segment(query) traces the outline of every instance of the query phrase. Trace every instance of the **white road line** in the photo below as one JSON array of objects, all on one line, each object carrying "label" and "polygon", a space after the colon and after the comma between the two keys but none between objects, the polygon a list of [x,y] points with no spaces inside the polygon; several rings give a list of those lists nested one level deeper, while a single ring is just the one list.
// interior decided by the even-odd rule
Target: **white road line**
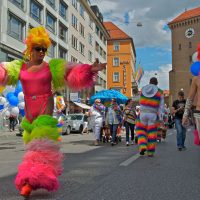
[{"label": "white road line", "polygon": [[140,154],[138,153],[136,154],[123,162],[118,166],[127,166],[138,159],[140,156]]}]

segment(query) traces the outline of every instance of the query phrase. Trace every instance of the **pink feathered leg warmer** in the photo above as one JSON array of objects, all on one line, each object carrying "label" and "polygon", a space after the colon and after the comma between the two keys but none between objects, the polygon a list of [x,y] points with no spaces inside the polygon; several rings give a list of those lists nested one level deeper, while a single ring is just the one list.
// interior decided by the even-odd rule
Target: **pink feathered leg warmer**
[{"label": "pink feathered leg warmer", "polygon": [[38,139],[32,141],[27,145],[27,149],[25,155],[24,155],[22,163],[19,165],[18,172],[15,182],[17,189],[21,190],[22,187],[27,183],[31,185],[34,190],[41,188],[45,189],[49,191],[53,191],[57,190],[59,186],[58,177],[62,172],[62,164],[63,156],[60,150],[59,144],[55,142],[47,139]]}]

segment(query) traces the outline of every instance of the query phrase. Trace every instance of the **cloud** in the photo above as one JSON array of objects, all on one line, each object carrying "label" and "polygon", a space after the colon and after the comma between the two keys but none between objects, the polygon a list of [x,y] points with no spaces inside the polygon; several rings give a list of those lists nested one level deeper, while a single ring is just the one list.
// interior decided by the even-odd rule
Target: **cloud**
[{"label": "cloud", "polygon": [[158,81],[158,85],[161,89],[166,90],[170,89],[169,88],[169,72],[172,68],[172,65],[170,64],[165,64],[167,65],[163,65],[158,68],[158,70],[151,70],[145,71],[143,76],[139,85],[139,88],[141,88],[145,85],[148,84],[151,77],[157,77]]}]

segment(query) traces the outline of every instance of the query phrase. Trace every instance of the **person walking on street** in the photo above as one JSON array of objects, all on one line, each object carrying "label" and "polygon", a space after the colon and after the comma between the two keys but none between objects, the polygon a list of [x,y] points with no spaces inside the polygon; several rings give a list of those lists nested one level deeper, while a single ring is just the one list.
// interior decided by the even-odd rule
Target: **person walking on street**
[{"label": "person walking on street", "polygon": [[112,147],[113,145],[117,144],[116,140],[117,130],[119,125],[121,124],[122,120],[122,112],[119,105],[117,103],[116,99],[113,98],[111,101],[111,104],[108,109],[107,115],[107,119],[110,129],[110,133],[112,137],[111,142]]},{"label": "person walking on street", "polygon": [[135,109],[134,105],[134,101],[131,99],[130,98],[127,102],[123,112],[124,114],[123,120],[126,131],[126,145],[129,146],[129,132],[131,129],[131,141],[133,145],[134,143],[134,136],[135,122],[136,118],[137,118]]},{"label": "person walking on street", "polygon": [[56,91],[62,88],[67,84],[71,89],[80,90],[87,88],[94,85],[94,77],[97,76],[98,71],[105,69],[106,63],[99,64],[98,61],[91,65],[87,64],[70,63],[63,59],[52,59],[48,62],[44,62],[44,58],[48,49],[51,45],[51,40],[47,31],[44,27],[40,26],[29,30],[25,41],[26,47],[23,60],[16,60],[9,62],[4,62],[0,63],[0,85],[16,85],[17,81],[20,80],[22,85],[25,102],[25,118],[22,120],[21,125],[24,130],[23,135],[24,142],[27,146],[25,154],[22,162],[18,168],[18,173],[15,180],[15,184],[21,195],[25,197],[29,197],[32,191],[43,188],[49,191],[56,191],[59,187],[59,182],[58,178],[62,173],[63,169],[62,164],[63,155],[59,146],[60,137],[58,125],[58,120],[52,117],[54,107],[54,103],[52,91]]},{"label": "person walking on street", "polygon": [[15,129],[16,124],[17,126],[17,116],[11,115],[9,117],[9,128],[10,132],[14,131]]},{"label": "person walking on street", "polygon": [[158,82],[156,77],[152,77],[150,80],[150,83],[142,88],[140,99],[139,104],[140,102],[140,115],[138,120],[136,124],[136,131],[138,138],[138,143],[139,147],[140,155],[144,155],[147,150],[148,157],[149,156],[150,157],[154,156],[156,144],[157,134],[157,119],[162,120],[162,115],[164,111],[164,100],[163,91],[157,87]]},{"label": "person walking on street", "polygon": [[89,111],[89,115],[92,126],[92,129],[95,136],[95,146],[98,146],[99,145],[100,137],[101,127],[102,129],[104,118],[105,120],[105,106],[102,104],[100,99],[96,99],[93,105]]},{"label": "person walking on street", "polygon": [[177,147],[179,151],[184,150],[186,149],[185,145],[186,133],[186,129],[182,124],[182,120],[184,112],[185,104],[186,104],[186,100],[184,98],[184,93],[183,91],[179,91],[178,94],[178,99],[173,102],[172,109],[172,114],[174,118],[176,130],[177,130]]}]

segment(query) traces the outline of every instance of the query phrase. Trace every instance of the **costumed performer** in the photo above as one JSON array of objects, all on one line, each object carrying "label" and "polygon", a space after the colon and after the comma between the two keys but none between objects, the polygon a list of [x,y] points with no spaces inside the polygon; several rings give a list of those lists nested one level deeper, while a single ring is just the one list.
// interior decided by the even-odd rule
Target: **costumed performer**
[{"label": "costumed performer", "polygon": [[195,104],[196,107],[194,111],[193,110],[195,120],[195,124],[196,128],[194,131],[194,142],[196,145],[200,145],[200,44],[199,42],[197,50],[197,54],[195,58],[193,59],[194,63],[191,65],[190,70],[192,74],[194,76],[192,79],[192,84],[191,84],[189,93],[188,98],[187,98],[184,112],[182,121],[182,125],[184,126],[188,124],[188,120],[191,108]]},{"label": "costumed performer", "polygon": [[43,60],[47,51],[51,44],[51,42],[47,31],[41,26],[36,28],[30,29],[25,41],[26,47],[23,60],[15,60],[10,62],[0,63],[0,85],[16,85],[17,81],[20,80],[23,88],[25,103],[25,117],[22,122],[21,125],[24,130],[23,135],[23,139],[26,146],[26,151],[22,162],[18,168],[18,173],[15,180],[16,186],[22,196],[28,197],[31,193],[31,191],[41,188],[51,191],[56,191],[59,186],[58,177],[62,172],[62,162],[63,156],[60,150],[59,142],[59,134],[57,126],[58,120],[52,117],[54,105],[52,90],[58,90],[66,84],[72,89],[79,90],[92,86],[95,77],[98,71],[103,69],[106,67],[106,63],[100,64],[96,62],[92,65],[86,64],[80,64],[70,63],[62,59],[52,59],[48,63]]},{"label": "costumed performer", "polygon": [[143,87],[141,92],[140,101],[139,99],[140,107],[140,113],[138,121],[136,123],[136,132],[138,139],[138,143],[139,147],[140,155],[144,155],[147,150],[147,155],[151,157],[154,156],[156,144],[157,134],[157,118],[162,121],[162,117],[164,110],[164,100],[163,91],[157,87],[158,82],[156,77],[152,77],[150,80],[149,84]]}]

